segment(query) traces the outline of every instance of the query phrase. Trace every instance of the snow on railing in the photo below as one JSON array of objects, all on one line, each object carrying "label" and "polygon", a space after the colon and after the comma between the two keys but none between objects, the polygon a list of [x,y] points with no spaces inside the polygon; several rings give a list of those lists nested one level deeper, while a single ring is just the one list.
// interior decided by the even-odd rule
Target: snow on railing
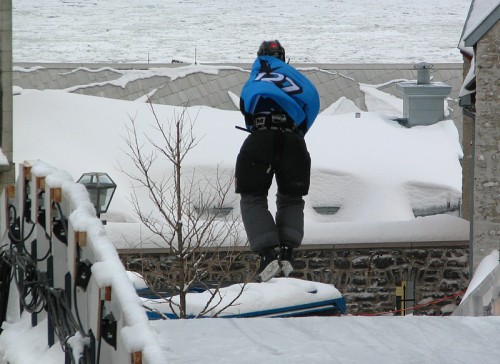
[{"label": "snow on railing", "polygon": [[[18,284],[21,288],[34,287],[28,294],[35,303],[32,311],[24,307],[32,316],[32,325],[45,324],[49,347],[59,342],[66,353],[66,363],[76,351],[83,362],[74,357],[75,362],[95,363],[166,363],[164,355],[151,328],[140,301],[112,243],[107,236],[101,222],[96,216],[95,209],[84,186],[74,182],[66,172],[54,168],[42,162],[37,162],[21,164],[16,186],[7,187],[2,194],[0,203],[0,226],[2,237],[2,253],[8,262],[24,262],[20,264],[11,264],[16,277],[10,285]],[[46,297],[51,297],[58,317],[52,317],[51,306],[42,300]],[[15,311],[20,318],[19,302],[15,302],[6,311]],[[65,315],[66,324],[62,324],[59,315]]]},{"label": "snow on railing", "polygon": [[499,252],[495,251],[483,259],[477,269],[467,291],[464,296],[460,304],[455,310],[453,315],[458,316],[500,316],[500,275]]}]

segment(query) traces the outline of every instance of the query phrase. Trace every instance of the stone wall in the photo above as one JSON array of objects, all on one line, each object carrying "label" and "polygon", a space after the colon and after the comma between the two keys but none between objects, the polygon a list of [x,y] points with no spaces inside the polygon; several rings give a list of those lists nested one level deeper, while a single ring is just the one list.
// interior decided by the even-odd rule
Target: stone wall
[{"label": "stone wall", "polygon": [[500,46],[500,24],[498,21],[476,45],[475,53],[476,69],[476,103],[475,136],[474,182],[473,249],[473,260],[474,270],[484,257],[500,247],[500,108],[500,60],[498,50]]},{"label": "stone wall", "polygon": [[[334,284],[345,297],[349,314],[382,314],[396,309],[396,290],[402,281],[412,281],[415,285],[415,302],[407,302],[407,307],[449,297],[465,289],[469,282],[467,241],[462,242],[385,244],[385,246],[379,244],[311,246],[305,245],[295,252],[295,257],[293,277],[325,283]],[[140,272],[152,281],[156,281],[155,289],[162,290],[161,282],[150,272],[160,272],[166,276],[173,277],[177,274],[175,259],[169,256],[167,250],[144,251],[120,251],[120,256],[127,269]],[[259,256],[244,250],[231,267],[231,273],[227,283],[241,282],[251,276],[258,266]],[[415,309],[414,314],[425,315],[435,315],[448,314],[459,302],[461,295]],[[218,281],[220,271],[212,270],[206,281]]]},{"label": "stone wall", "polygon": [[[463,117],[462,142],[463,156],[461,160],[462,172],[462,187],[461,216],[464,219],[469,221],[470,230],[469,237],[472,236],[473,227],[472,223],[473,207],[473,191],[474,145],[474,120],[473,113],[464,108]],[[469,56],[464,56],[464,64],[463,75],[465,80],[471,66],[471,60]],[[473,254],[469,254],[469,275],[473,277]],[[469,250],[471,246],[471,241],[469,241]]]},{"label": "stone wall", "polygon": [[[10,163],[13,159],[13,111],[12,88],[12,0],[2,0],[0,3],[0,147],[2,152]],[[15,169],[14,165],[6,165],[0,164],[0,192],[7,185],[13,184],[15,179]]]},{"label": "stone wall", "polygon": [[[474,121],[471,113],[464,111],[463,118],[462,141],[462,145],[464,156],[461,161],[462,171],[462,194],[461,217],[467,220],[471,220],[472,210],[472,189],[471,191],[472,185],[471,178],[473,171],[473,165],[472,161],[473,157],[473,147],[474,125]],[[471,66],[471,62],[468,56],[464,56],[464,62],[463,77],[466,78]]]}]

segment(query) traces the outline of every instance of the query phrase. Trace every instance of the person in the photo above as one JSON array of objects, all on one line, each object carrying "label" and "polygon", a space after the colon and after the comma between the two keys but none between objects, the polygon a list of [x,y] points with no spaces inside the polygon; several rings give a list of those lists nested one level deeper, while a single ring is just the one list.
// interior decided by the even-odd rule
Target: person
[{"label": "person", "polygon": [[[240,206],[242,219],[249,241],[251,251],[259,253],[260,263],[257,273],[260,281],[265,282],[282,273],[287,277],[293,270],[293,250],[301,245],[304,233],[304,197],[309,191],[311,161],[304,138],[319,112],[319,95],[312,82],[285,61],[285,51],[278,40],[262,42],[257,53],[257,58],[253,64],[249,78],[242,88],[240,99],[240,110],[244,117],[246,128],[250,133],[242,145],[236,161],[235,176],[236,193],[240,194]],[[276,213],[274,219],[268,208],[268,192],[274,176],[277,184]]]}]

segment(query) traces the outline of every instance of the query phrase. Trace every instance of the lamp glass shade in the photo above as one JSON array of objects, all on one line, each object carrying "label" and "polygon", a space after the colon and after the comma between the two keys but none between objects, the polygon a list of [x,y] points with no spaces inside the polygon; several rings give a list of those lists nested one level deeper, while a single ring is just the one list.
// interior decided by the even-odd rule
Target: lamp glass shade
[{"label": "lamp glass shade", "polygon": [[96,209],[97,214],[103,213],[107,211],[117,186],[107,173],[95,172],[88,173],[84,173],[77,182],[84,185],[88,192],[91,201]]}]

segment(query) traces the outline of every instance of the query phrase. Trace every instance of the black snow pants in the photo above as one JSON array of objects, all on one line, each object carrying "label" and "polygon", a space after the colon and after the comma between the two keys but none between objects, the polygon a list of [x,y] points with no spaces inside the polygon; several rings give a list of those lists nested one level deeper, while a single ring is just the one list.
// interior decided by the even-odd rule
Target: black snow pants
[{"label": "black snow pants", "polygon": [[[303,136],[297,132],[265,129],[252,132],[244,142],[237,158],[235,176],[236,192],[241,195],[240,206],[242,218],[252,251],[258,252],[265,248],[286,245],[297,248],[301,244],[304,233],[304,201],[302,197],[309,192],[311,161]],[[276,198],[276,215],[274,220],[268,208],[267,195],[272,182],[275,176],[278,190]]]}]

